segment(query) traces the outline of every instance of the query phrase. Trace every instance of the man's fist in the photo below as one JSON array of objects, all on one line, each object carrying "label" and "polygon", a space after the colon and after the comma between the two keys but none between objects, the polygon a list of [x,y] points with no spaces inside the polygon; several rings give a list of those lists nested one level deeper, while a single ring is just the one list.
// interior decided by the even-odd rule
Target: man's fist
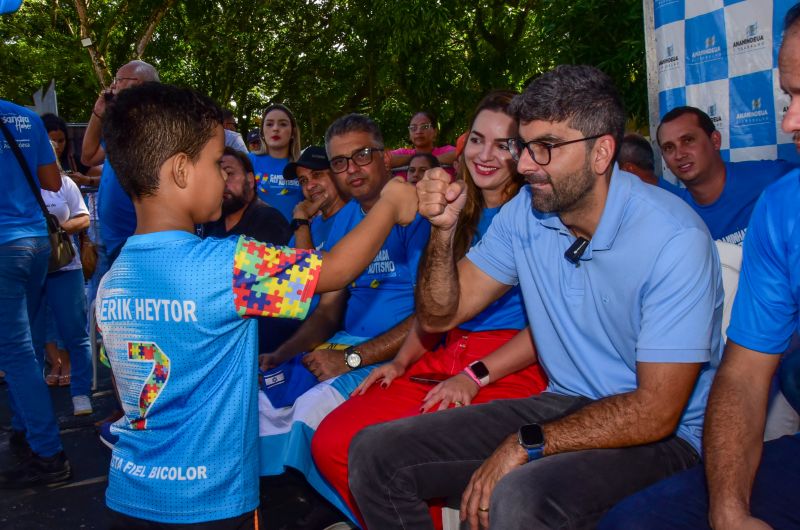
[{"label": "man's fist", "polygon": [[422,179],[416,184],[419,203],[419,211],[421,215],[429,220],[431,225],[442,230],[452,229],[456,225],[459,215],[467,200],[466,185],[463,181],[450,182],[450,175],[444,170],[439,167],[427,171]]}]

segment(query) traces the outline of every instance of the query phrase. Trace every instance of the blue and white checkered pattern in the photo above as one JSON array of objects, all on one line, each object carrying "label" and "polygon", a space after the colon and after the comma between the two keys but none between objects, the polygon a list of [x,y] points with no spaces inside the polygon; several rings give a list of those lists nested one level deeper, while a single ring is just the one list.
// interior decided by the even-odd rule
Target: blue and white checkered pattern
[{"label": "blue and white checkered pattern", "polygon": [[790,101],[779,87],[777,56],[782,36],[783,18],[796,0],[643,0],[653,3],[654,9],[658,88],[659,118],[676,106],[691,105],[707,112],[722,135],[721,156],[727,161],[780,158],[800,162],[800,158],[790,136],[781,131],[780,123]]}]

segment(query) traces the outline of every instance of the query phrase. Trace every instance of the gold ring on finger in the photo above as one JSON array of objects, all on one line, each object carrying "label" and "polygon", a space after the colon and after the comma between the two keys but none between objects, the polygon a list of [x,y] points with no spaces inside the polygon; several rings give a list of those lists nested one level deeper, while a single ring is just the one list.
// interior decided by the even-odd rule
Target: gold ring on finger
[{"label": "gold ring on finger", "polygon": [[478,511],[487,513],[489,512],[489,508],[478,507]]}]

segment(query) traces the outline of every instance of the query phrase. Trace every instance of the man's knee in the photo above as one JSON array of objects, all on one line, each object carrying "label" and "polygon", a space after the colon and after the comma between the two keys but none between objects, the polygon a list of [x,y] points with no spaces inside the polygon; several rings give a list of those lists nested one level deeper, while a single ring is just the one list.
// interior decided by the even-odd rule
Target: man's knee
[{"label": "man's knee", "polygon": [[397,461],[397,443],[399,434],[392,423],[386,423],[369,426],[357,433],[351,441],[348,453],[349,466],[348,471],[349,488],[354,492],[364,488],[371,488],[371,484],[384,482],[385,478],[393,474],[393,466]]},{"label": "man's knee", "polygon": [[526,470],[520,469],[507,475],[498,482],[492,494],[490,508],[490,520],[493,528],[528,530],[550,528],[567,528],[569,521],[564,512],[560,507],[561,503],[554,496],[554,490],[548,486],[548,480],[538,481]]}]

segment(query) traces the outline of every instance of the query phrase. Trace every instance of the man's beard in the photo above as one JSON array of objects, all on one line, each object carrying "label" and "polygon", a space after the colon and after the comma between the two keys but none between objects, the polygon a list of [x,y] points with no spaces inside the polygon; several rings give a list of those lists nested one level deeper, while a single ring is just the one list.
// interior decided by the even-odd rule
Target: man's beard
[{"label": "man's beard", "polygon": [[532,204],[533,208],[543,213],[566,212],[571,210],[585,197],[590,193],[594,186],[596,178],[591,169],[587,159],[583,168],[578,172],[560,179],[559,184],[555,184],[548,174],[547,181],[553,190],[548,194],[532,189]]},{"label": "man's beard", "polygon": [[245,197],[240,195],[232,195],[229,197],[224,197],[222,204],[222,213],[223,217],[229,215],[238,211],[247,205],[248,201],[246,201]]}]

